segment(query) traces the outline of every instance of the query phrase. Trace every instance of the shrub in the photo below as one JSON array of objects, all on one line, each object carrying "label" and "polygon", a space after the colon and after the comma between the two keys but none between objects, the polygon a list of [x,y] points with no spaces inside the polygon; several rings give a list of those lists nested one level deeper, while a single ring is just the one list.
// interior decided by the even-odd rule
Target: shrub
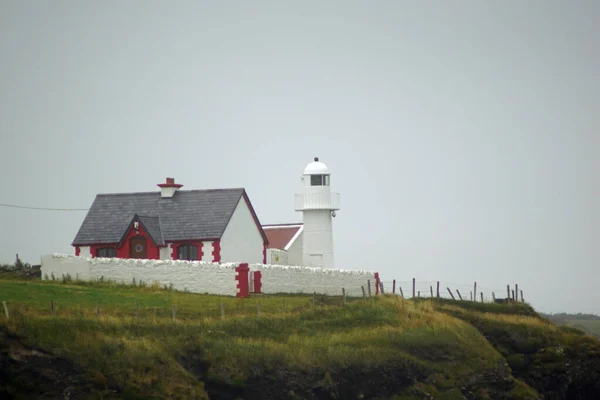
[{"label": "shrub", "polygon": [[525,359],[523,354],[512,354],[508,356],[507,355],[506,360],[510,368],[514,371],[520,371],[524,369],[525,365]]}]

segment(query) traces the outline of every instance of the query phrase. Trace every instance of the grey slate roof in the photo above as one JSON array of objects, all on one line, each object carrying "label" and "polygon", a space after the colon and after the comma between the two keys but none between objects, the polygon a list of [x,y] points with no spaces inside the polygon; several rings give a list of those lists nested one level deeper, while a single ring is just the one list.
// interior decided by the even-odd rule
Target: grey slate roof
[{"label": "grey slate roof", "polygon": [[161,228],[160,223],[160,217],[137,216],[139,220],[155,243],[156,244],[162,246],[166,244],[163,237]]},{"label": "grey slate roof", "polygon": [[177,191],[172,198],[161,198],[160,192],[108,194],[98,194],[86,216],[72,244],[73,246],[108,243],[119,243],[126,232],[136,214],[154,241],[158,244],[165,241],[209,239],[217,239],[221,237],[238,203],[246,191],[242,188],[222,189]]}]

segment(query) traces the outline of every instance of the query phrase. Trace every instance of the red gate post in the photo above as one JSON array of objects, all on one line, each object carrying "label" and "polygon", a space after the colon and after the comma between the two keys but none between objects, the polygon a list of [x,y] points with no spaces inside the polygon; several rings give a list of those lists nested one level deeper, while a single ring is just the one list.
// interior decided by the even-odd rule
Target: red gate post
[{"label": "red gate post", "polygon": [[235,296],[243,298],[249,297],[249,268],[247,263],[243,263],[235,268],[236,273],[235,280],[238,282],[236,286],[238,290]]},{"label": "red gate post", "polygon": [[256,294],[260,294],[261,292],[262,284],[261,280],[262,276],[261,271],[254,271],[253,275],[254,277],[254,293]]},{"label": "red gate post", "polygon": [[375,279],[375,295],[378,295],[380,290],[380,282],[379,273],[377,272],[376,271],[374,275]]}]

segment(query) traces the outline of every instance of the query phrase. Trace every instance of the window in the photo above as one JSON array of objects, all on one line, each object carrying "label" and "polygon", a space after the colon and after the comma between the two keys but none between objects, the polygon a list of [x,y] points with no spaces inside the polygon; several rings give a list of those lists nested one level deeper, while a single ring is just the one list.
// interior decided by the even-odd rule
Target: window
[{"label": "window", "polygon": [[198,250],[196,245],[190,244],[183,244],[185,245],[180,245],[178,248],[178,259],[181,260],[197,260],[198,258]]},{"label": "window", "polygon": [[112,258],[116,257],[116,249],[114,248],[98,248],[96,252],[96,257],[101,257]]},{"label": "window", "polygon": [[330,176],[328,175],[311,175],[311,186],[329,186],[330,184]]}]

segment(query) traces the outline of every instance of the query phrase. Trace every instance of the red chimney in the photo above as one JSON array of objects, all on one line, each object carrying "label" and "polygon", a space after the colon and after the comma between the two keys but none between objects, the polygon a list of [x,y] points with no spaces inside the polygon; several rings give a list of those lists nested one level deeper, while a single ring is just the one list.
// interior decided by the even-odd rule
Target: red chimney
[{"label": "red chimney", "polygon": [[173,196],[177,190],[183,186],[182,184],[176,184],[174,178],[167,177],[166,179],[166,183],[162,183],[157,185],[161,188],[161,197],[165,198],[169,198],[173,197]]}]

